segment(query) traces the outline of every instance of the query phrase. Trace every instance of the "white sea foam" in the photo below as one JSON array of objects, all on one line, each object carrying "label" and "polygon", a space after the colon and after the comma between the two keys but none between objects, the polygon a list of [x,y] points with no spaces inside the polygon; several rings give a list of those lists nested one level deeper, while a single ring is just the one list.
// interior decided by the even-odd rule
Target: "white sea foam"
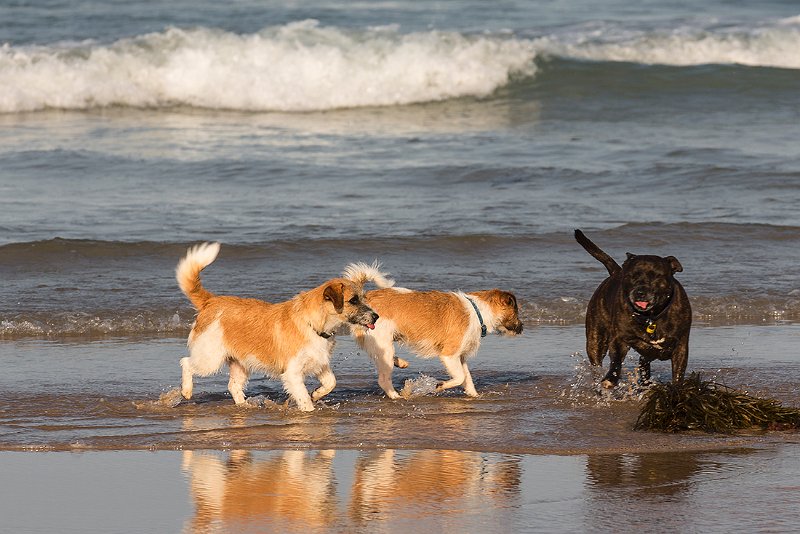
[{"label": "white sea foam", "polygon": [[593,61],[617,61],[670,65],[732,64],[800,69],[800,16],[759,26],[714,28],[686,27],[644,30],[599,22],[527,40],[509,33],[467,35],[449,30],[403,33],[392,27],[358,30],[324,27],[312,20],[267,28],[258,33],[242,35],[209,28],[172,29],[105,44],[94,42],[67,43],[45,46],[0,46],[0,113],[47,109],[87,109],[106,106],[152,107],[187,106],[215,109],[262,111],[305,111],[372,106],[389,106],[446,100],[461,97],[484,97],[517,78],[536,75],[535,60],[538,54]]},{"label": "white sea foam", "polygon": [[687,66],[709,64],[727,64],[794,69],[800,69],[800,18],[779,20],[776,24],[744,28],[709,29],[690,27],[651,31],[632,31],[614,27],[609,27],[556,38],[546,37],[537,41],[536,47],[539,51],[558,56],[597,61],[617,61],[676,66]]},{"label": "white sea foam", "polygon": [[532,75],[535,53],[529,41],[486,35],[467,36],[454,32],[435,31],[403,34],[391,28],[356,31],[321,27],[313,20],[266,29],[257,34],[241,35],[210,29],[171,29],[109,44],[85,43],[43,47],[13,47],[7,44],[0,48],[0,76],[4,86],[0,94],[0,111],[12,112],[54,108],[79,109],[113,105],[147,107],[183,105],[217,109],[303,111],[365,106],[383,106],[442,100],[456,97],[488,95],[516,74]]}]

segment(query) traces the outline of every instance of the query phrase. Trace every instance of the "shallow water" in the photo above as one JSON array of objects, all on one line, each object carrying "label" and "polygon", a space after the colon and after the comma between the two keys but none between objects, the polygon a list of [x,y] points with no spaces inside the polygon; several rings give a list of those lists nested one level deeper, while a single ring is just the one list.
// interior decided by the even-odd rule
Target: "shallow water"
[{"label": "shallow water", "polygon": [[[590,367],[582,354],[583,328],[542,326],[515,338],[488,337],[470,365],[481,398],[469,399],[458,389],[441,394],[420,394],[396,401],[387,400],[379,388],[372,364],[347,336],[338,338],[333,360],[338,386],[308,415],[287,404],[280,382],[254,374],[245,393],[252,400],[248,407],[235,407],[227,391],[227,374],[196,379],[194,399],[176,404],[180,379],[178,360],[184,353],[184,340],[175,338],[134,341],[127,339],[80,342],[21,341],[0,343],[0,359],[7,363],[0,381],[0,448],[11,450],[267,448],[411,448],[559,454],[714,449],[797,440],[797,433],[748,433],[732,436],[691,433],[675,435],[633,431],[642,391],[631,386],[636,357],[629,357],[624,372],[629,375],[613,393],[598,392],[599,371]],[[800,326],[695,328],[689,370],[757,395],[774,397],[790,406],[800,406],[795,377],[800,373],[800,358],[794,350]],[[394,382],[399,390],[408,379],[423,384],[430,378],[441,380],[445,373],[438,362],[409,356],[411,367],[395,371]],[[656,361],[652,367],[657,380],[670,380],[670,366]]]}]

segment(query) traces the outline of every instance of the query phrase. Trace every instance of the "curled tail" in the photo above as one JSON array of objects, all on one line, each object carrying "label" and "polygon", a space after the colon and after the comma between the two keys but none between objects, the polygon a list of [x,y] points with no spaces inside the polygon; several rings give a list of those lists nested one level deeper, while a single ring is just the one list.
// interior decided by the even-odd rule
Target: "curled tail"
[{"label": "curled tail", "polygon": [[364,285],[367,282],[371,281],[375,283],[379,289],[394,287],[395,281],[386,277],[390,273],[380,272],[380,263],[376,260],[371,265],[361,262],[351,264],[346,267],[343,273],[343,277],[352,281],[360,285]]},{"label": "curled tail", "polygon": [[574,236],[577,242],[591,255],[603,264],[612,276],[621,270],[620,265],[611,257],[590,240],[577,228],[574,232]]},{"label": "curled tail", "polygon": [[220,247],[220,243],[204,243],[195,246],[188,249],[186,256],[180,260],[176,268],[176,278],[179,286],[182,291],[189,299],[197,310],[201,309],[205,304],[213,295],[202,286],[199,274],[203,269],[214,261],[219,253]]}]

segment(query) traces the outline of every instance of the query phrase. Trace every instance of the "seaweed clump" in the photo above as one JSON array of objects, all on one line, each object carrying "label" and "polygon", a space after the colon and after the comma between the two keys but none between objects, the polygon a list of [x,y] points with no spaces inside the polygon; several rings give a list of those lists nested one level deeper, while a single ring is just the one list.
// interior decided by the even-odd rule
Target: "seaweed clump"
[{"label": "seaweed clump", "polygon": [[731,433],[736,430],[755,427],[773,430],[784,430],[800,428],[800,409],[783,407],[778,400],[754,397],[712,381],[703,381],[698,373],[693,373],[683,380],[676,383],[654,385],[645,396],[645,403],[634,427],[637,430],[658,430],[666,432],[677,432],[687,430],[699,430],[709,432]]}]

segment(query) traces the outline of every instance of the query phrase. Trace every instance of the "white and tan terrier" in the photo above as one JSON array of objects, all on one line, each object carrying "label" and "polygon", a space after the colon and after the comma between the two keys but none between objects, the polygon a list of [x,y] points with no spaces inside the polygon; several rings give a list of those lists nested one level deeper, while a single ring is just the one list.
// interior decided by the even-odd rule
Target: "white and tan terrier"
[{"label": "white and tan terrier", "polygon": [[395,356],[394,342],[398,341],[423,358],[439,357],[451,378],[437,385],[437,392],[462,385],[466,395],[473,397],[478,396],[466,360],[477,353],[481,340],[489,331],[512,335],[520,334],[524,328],[518,316],[517,300],[512,293],[497,289],[469,292],[414,291],[403,288],[395,288],[393,280],[386,278],[387,273],[380,272],[378,264],[353,263],[346,267],[343,276],[360,286],[371,280],[380,288],[366,292],[366,302],[382,319],[371,331],[359,326],[351,326],[351,332],[357,342],[375,362],[380,386],[389,398],[396,399],[399,395],[392,383],[393,366],[406,367],[408,362]]},{"label": "white and tan terrier", "polygon": [[[329,362],[334,343],[333,330],[342,324],[349,323],[368,329],[373,329],[379,316],[364,302],[362,284],[343,278],[331,279],[314,289],[298,294],[289,301],[273,304],[257,299],[215,295],[203,288],[199,276],[201,271],[215,260],[220,248],[219,243],[205,243],[189,249],[185,257],[177,264],[176,277],[180,288],[198,311],[188,339],[189,356],[181,359],[182,375],[181,393],[187,400],[192,397],[193,375],[208,376],[217,373],[227,362],[230,374],[228,389],[237,405],[245,402],[244,389],[251,371],[281,378],[285,390],[301,411],[314,411],[313,402],[325,396],[335,387],[336,381]],[[315,375],[321,385],[310,395],[304,383],[306,375]]]}]

